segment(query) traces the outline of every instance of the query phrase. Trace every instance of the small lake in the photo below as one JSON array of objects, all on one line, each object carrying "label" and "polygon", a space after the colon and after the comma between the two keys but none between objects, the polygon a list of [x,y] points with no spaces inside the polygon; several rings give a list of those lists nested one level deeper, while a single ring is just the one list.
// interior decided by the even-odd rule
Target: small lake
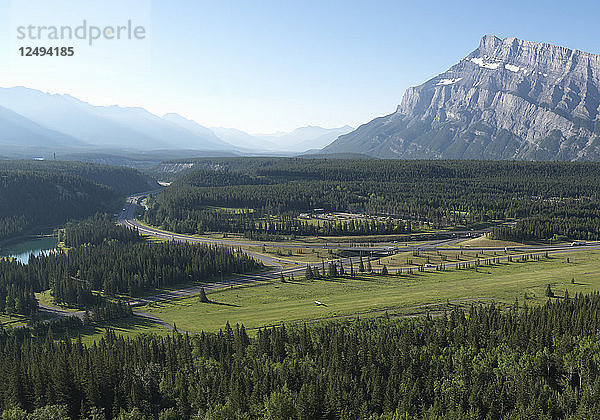
[{"label": "small lake", "polygon": [[11,257],[16,258],[17,261],[27,264],[31,254],[38,256],[44,253],[52,252],[56,249],[57,243],[57,237],[41,237],[39,238],[27,239],[16,243],[0,247],[0,257]]}]

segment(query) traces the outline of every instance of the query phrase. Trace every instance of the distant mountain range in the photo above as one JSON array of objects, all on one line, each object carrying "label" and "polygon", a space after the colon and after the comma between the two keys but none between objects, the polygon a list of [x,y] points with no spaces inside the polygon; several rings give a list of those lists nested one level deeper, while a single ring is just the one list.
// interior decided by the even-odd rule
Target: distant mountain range
[{"label": "distant mountain range", "polygon": [[396,112],[376,119],[339,138],[323,149],[322,153],[361,153],[381,158],[470,159],[579,160],[600,160],[600,56],[553,45],[524,41],[514,38],[501,39],[490,35],[482,37],[478,48],[448,70],[421,85],[407,90]]},{"label": "distant mountain range", "polygon": [[[16,145],[22,147],[39,147],[43,148],[68,147],[75,149],[101,148],[127,150],[146,150],[176,148],[204,150],[213,150],[218,149],[229,150],[233,147],[219,139],[211,131],[181,117],[170,114],[161,118],[141,108],[124,108],[116,106],[94,106],[68,95],[49,94],[36,90],[17,87],[8,89],[0,88],[0,106],[9,111],[0,115],[0,143]],[[11,132],[4,128],[7,121],[18,121],[18,125],[13,124]],[[34,126],[36,136],[30,134]]]},{"label": "distant mountain range", "polygon": [[115,159],[110,153],[121,152],[137,153],[180,150],[187,155],[228,156],[260,154],[346,156],[364,155],[380,158],[427,159],[600,160],[600,55],[547,44],[485,35],[475,50],[445,72],[418,86],[409,88],[394,113],[373,120],[354,130],[348,126],[330,129],[311,126],[299,128],[288,133],[251,134],[232,128],[208,128],[177,114],[155,115],[141,108],[125,108],[117,106],[95,106],[68,95],[49,94],[24,87],[0,88],[0,156],[39,155],[53,151],[65,153],[105,153],[96,159]]},{"label": "distant mountain range", "polygon": [[340,135],[350,132],[353,128],[326,129],[318,127],[304,127],[289,133],[254,136],[238,130],[217,128],[212,130],[177,114],[168,114],[161,117],[153,114],[142,108],[127,108],[116,106],[95,106],[68,95],[50,94],[22,87],[0,88],[0,146],[4,149],[1,154],[7,156],[22,153],[36,153],[42,155],[51,151],[66,152],[115,151],[138,152],[161,150],[203,151],[211,154],[236,155],[269,152],[294,153],[324,147]]},{"label": "distant mountain range", "polygon": [[304,152],[313,149],[322,149],[336,139],[341,135],[351,132],[353,128],[347,125],[342,127],[330,129],[314,126],[310,126],[298,128],[289,133],[257,134],[252,135],[242,131],[234,129],[217,127],[212,129],[215,134],[224,141],[243,149],[254,149],[274,151],[295,152]]}]

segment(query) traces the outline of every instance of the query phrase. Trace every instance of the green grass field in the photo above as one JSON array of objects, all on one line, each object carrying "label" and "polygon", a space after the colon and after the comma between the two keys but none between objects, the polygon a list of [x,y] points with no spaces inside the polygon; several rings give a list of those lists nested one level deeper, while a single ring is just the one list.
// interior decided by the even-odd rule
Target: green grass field
[{"label": "green grass field", "polygon": [[[133,337],[140,334],[155,334],[164,335],[170,332],[168,329],[153,322],[145,318],[135,316],[130,318],[113,321],[107,324],[91,327],[86,327],[76,333],[81,336],[83,344],[91,344],[95,341],[99,341],[105,334],[108,328],[112,329],[116,334],[126,337]],[[71,334],[72,339],[77,337],[73,334]]]},{"label": "green grass field", "polygon": [[19,315],[14,315],[0,314],[0,325],[4,328],[19,327],[23,326],[27,324],[28,320],[25,316]]},{"label": "green grass field", "polygon": [[70,307],[65,305],[61,305],[55,302],[54,298],[51,294],[51,290],[47,290],[39,293],[34,293],[39,303],[46,306],[60,309],[64,311],[71,312],[76,312],[80,310],[80,309]]},{"label": "green grass field", "polygon": [[[373,263],[373,268],[379,270],[385,265],[390,269],[396,270],[397,269],[413,268],[414,269],[421,265],[431,264],[433,265],[472,262],[499,257],[513,256],[516,257],[531,254],[531,253],[511,251],[472,251],[467,248],[460,251],[451,250],[427,251],[420,251],[416,253],[410,252],[403,252],[390,256],[382,258],[378,261]],[[358,258],[354,260],[357,262]]]},{"label": "green grass field", "polygon": [[295,262],[310,263],[317,263],[323,260],[327,261],[340,258],[341,253],[336,250],[313,248],[292,248],[261,246],[252,246],[248,247],[240,247],[244,250],[247,250],[251,252]]},{"label": "green grass field", "polygon": [[[495,301],[510,304],[517,298],[522,302],[527,300],[528,304],[538,304],[546,301],[545,292],[547,284],[551,284],[557,296],[562,296],[567,288],[570,294],[600,290],[600,251],[557,255],[538,261],[504,263],[493,266],[483,266],[478,269],[420,273],[412,276],[362,276],[356,279],[322,280],[288,283],[275,282],[211,291],[207,296],[216,303],[201,303],[197,297],[193,297],[149,305],[138,309],[154,314],[170,324],[176,323],[179,329],[193,332],[219,330],[228,320],[231,324],[242,323],[249,329],[285,322],[295,322],[361,314],[365,316],[380,314],[385,311],[393,315],[405,315],[423,313],[437,304],[456,303],[469,304],[473,300],[485,302]],[[314,305],[315,300],[322,302],[327,306]]]},{"label": "green grass field", "polygon": [[521,246],[525,244],[516,242],[490,239],[488,234],[486,234],[481,236],[459,242],[457,245],[467,247],[471,246],[476,247],[504,247]]}]

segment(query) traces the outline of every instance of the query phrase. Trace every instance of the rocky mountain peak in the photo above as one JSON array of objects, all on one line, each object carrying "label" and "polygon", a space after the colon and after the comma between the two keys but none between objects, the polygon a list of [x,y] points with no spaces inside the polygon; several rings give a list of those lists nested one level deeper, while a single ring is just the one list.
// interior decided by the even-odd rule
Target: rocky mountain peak
[{"label": "rocky mountain peak", "polygon": [[[327,148],[325,152],[359,152],[381,157],[418,158],[542,159],[585,160],[600,158],[600,56],[563,47],[511,38],[502,39],[492,35],[486,35],[481,39],[477,48],[448,70],[420,85],[408,89],[395,113],[375,120],[340,138]],[[345,150],[346,145],[352,145],[353,149]]]}]

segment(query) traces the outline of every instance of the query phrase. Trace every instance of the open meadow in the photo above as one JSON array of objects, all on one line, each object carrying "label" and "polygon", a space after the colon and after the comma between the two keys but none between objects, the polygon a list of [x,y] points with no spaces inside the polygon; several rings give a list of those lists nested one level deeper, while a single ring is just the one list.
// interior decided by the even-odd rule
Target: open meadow
[{"label": "open meadow", "polygon": [[[276,281],[211,291],[206,294],[213,303],[202,303],[198,296],[151,304],[138,309],[158,317],[181,330],[192,332],[220,330],[228,321],[232,325],[239,323],[251,330],[268,325],[327,319],[348,316],[398,315],[405,316],[441,310],[447,306],[468,305],[472,302],[489,303],[493,301],[503,304],[513,304],[516,298],[522,304],[533,305],[543,303],[548,299],[545,294],[548,283],[558,297],[563,296],[567,289],[571,295],[600,290],[600,251],[583,252],[551,255],[538,261],[517,262],[483,265],[475,269],[432,271],[410,275],[391,275],[387,276],[362,274],[354,278],[285,282]],[[318,306],[315,301],[323,303]]]}]

